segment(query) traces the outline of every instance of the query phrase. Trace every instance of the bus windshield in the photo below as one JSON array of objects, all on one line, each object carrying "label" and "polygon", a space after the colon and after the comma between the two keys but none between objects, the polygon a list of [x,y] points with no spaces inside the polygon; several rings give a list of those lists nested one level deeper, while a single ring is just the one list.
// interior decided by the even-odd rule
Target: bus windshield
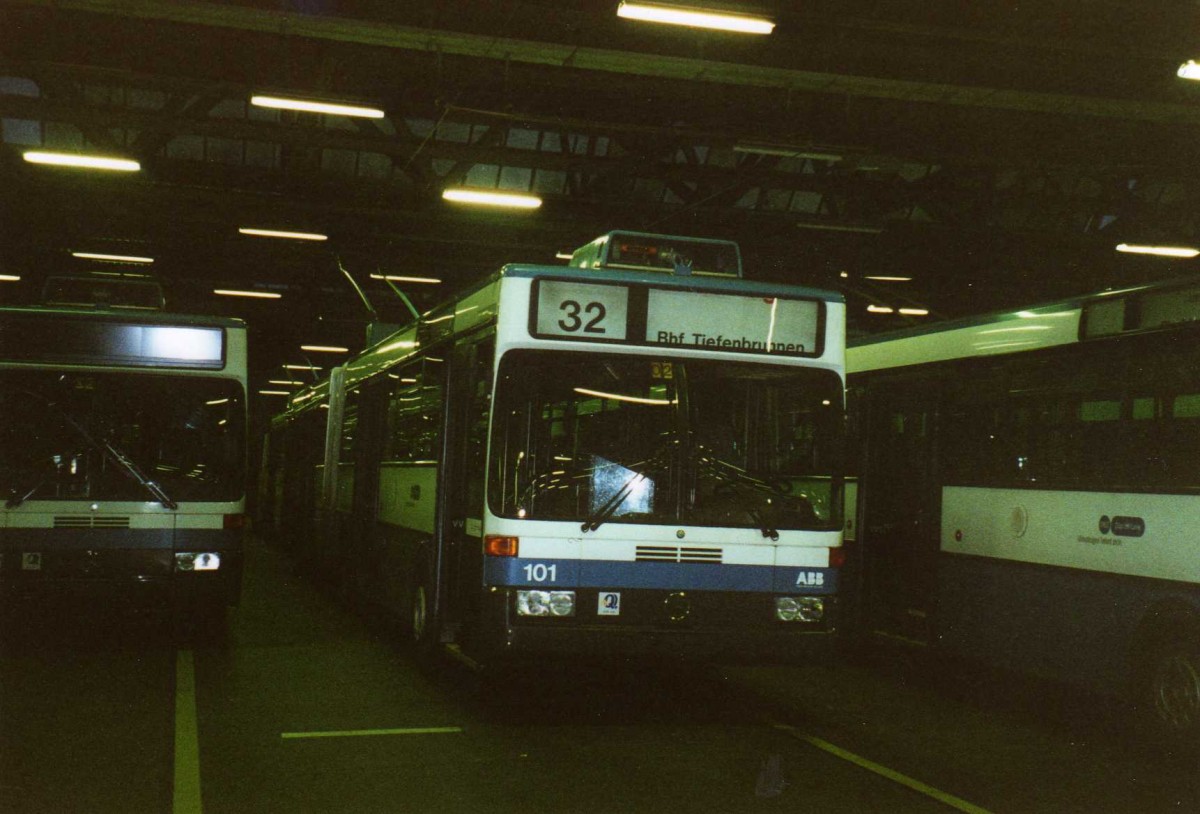
[{"label": "bus windshield", "polygon": [[727,361],[513,350],[503,358],[498,379],[488,499],[493,512],[502,517],[582,521],[585,531],[612,522],[760,528],[767,537],[782,529],[836,530],[841,528],[841,457],[843,438],[843,393],[841,380],[832,370]]},{"label": "bus windshield", "polygon": [[161,500],[135,475],[137,470],[172,501],[230,501],[242,498],[244,467],[244,402],[239,384],[227,379],[142,374],[9,370],[0,372],[0,495],[12,506],[27,500]]}]

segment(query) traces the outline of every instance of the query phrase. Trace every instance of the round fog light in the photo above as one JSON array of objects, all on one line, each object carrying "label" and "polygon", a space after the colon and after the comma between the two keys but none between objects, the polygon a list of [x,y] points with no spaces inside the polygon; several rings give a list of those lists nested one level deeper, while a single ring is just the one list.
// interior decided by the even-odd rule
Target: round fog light
[{"label": "round fog light", "polygon": [[778,619],[782,621],[788,622],[796,620],[799,609],[797,601],[791,597],[780,597],[776,599],[776,614]]},{"label": "round fog light", "polygon": [[552,615],[557,616],[572,616],[574,612],[575,597],[573,592],[558,591],[550,593],[549,602],[549,608]]}]

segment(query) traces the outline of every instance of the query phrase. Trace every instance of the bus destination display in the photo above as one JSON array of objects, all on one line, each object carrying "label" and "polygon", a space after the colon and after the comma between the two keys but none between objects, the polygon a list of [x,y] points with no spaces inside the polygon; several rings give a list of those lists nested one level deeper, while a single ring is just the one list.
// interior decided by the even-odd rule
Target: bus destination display
[{"label": "bus destination display", "polygon": [[821,304],[817,301],[676,290],[637,286],[596,284],[557,280],[540,280],[535,284],[534,299],[535,308],[531,326],[534,336],[576,340],[798,356],[820,355]]}]

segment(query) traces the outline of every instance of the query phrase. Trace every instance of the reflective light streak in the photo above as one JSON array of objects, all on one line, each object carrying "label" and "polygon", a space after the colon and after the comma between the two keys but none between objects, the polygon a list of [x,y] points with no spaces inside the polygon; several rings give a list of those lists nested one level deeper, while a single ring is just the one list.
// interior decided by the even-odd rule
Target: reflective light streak
[{"label": "reflective light streak", "polygon": [[646,22],[652,22],[751,34],[765,35],[772,33],[775,26],[774,22],[763,18],[694,9],[677,6],[623,0],[618,7],[617,13],[619,17]]},{"label": "reflective light streak", "polygon": [[39,164],[80,168],[100,169],[116,171],[135,172],[141,170],[140,163],[134,160],[97,156],[39,151],[28,151],[22,154],[26,162]]},{"label": "reflective light streak", "polygon": [[664,406],[678,403],[676,399],[672,400],[662,399],[651,399],[598,391],[580,387],[576,387],[573,391],[586,395],[625,402],[655,406]]},{"label": "reflective light streak", "polygon": [[410,276],[375,274],[371,274],[370,279],[398,282],[402,282],[426,284],[441,284],[442,280],[438,278]]},{"label": "reflective light streak", "polygon": [[334,346],[310,345],[302,345],[301,350],[312,352],[346,353],[350,350],[346,347]]}]

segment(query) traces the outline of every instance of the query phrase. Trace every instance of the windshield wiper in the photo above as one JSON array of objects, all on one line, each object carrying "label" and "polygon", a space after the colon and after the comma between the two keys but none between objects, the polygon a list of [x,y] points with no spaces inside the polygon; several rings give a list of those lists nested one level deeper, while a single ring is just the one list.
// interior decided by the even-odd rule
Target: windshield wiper
[{"label": "windshield wiper", "polygon": [[713,456],[701,454],[697,460],[704,472],[711,475],[723,483],[733,487],[733,492],[741,509],[758,525],[763,537],[777,542],[779,538],[778,530],[767,519],[764,512],[757,506],[751,504],[740,491],[740,487],[748,486],[757,490],[765,490],[774,495],[784,495],[781,491],[767,483],[751,476],[736,467]]},{"label": "windshield wiper", "polygon": [[[13,509],[17,508],[43,487],[47,483],[59,475],[56,467],[50,474],[38,481],[33,486],[23,493],[19,493],[14,489],[11,497],[6,500],[5,505],[5,509]],[[50,464],[54,465],[52,459]]]},{"label": "windshield wiper", "polygon": [[24,391],[45,403],[59,414],[88,444],[108,457],[130,477],[141,485],[165,508],[172,510],[178,509],[178,504],[156,483],[145,476],[136,464],[125,454],[110,443],[97,441],[87,430],[55,402],[35,391]]},{"label": "windshield wiper", "polygon": [[678,440],[669,440],[658,449],[652,456],[640,464],[642,471],[634,471],[621,485],[612,496],[596,511],[585,519],[580,528],[582,532],[594,531],[614,515],[632,492],[634,486],[641,479],[646,479],[648,474],[663,469],[666,465],[673,447],[678,445]]},{"label": "windshield wiper", "polygon": [[584,520],[579,529],[584,532],[597,530],[602,524],[612,517],[632,491],[632,487],[640,479],[644,479],[645,475],[640,472],[634,472],[630,477],[626,479],[610,499],[594,513]]},{"label": "windshield wiper", "polygon": [[[170,510],[174,510],[178,508],[177,502],[170,498],[162,488],[155,482],[146,477],[135,463],[122,452],[108,442],[104,442],[98,446],[129,475],[151,494],[161,505]],[[92,444],[98,443],[93,440]]]}]

